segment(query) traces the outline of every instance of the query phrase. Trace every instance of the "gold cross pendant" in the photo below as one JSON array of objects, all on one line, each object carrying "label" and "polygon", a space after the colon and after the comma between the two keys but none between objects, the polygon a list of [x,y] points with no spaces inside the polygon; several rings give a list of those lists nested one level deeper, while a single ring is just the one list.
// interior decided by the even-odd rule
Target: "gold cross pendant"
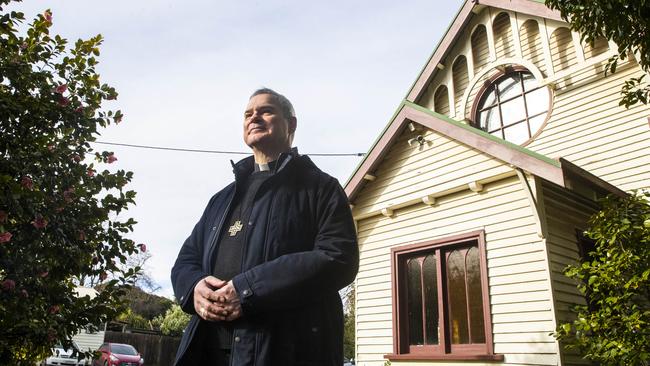
[{"label": "gold cross pendant", "polygon": [[240,220],[237,220],[233,225],[229,227],[228,231],[231,237],[236,235],[238,232],[242,230],[243,226]]}]

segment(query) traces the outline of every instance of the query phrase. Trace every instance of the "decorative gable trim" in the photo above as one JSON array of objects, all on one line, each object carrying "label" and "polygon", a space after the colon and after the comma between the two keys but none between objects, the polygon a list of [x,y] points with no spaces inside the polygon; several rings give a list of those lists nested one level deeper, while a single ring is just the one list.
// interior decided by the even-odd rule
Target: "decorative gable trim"
[{"label": "decorative gable trim", "polygon": [[470,19],[475,8],[481,6],[488,6],[513,11],[524,14],[536,16],[559,21],[562,21],[560,13],[545,6],[543,2],[527,0],[466,0],[464,4],[449,27],[446,33],[440,42],[415,81],[405,99],[414,103],[424,92],[427,85],[434,75],[438,66],[445,58],[451,49],[453,45],[460,37],[463,30]]}]

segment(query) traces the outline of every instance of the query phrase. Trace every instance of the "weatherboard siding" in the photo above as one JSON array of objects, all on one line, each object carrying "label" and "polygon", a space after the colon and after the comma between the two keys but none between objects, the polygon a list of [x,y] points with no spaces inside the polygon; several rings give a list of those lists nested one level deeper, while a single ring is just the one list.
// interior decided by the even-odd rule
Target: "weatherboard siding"
[{"label": "weatherboard siding", "polygon": [[620,98],[620,88],[628,78],[642,75],[638,65],[632,61],[620,66],[615,74],[604,77],[590,68],[573,75],[572,80],[574,87],[557,90],[555,94],[552,113],[545,127],[538,137],[527,148],[553,158],[562,157],[618,187],[624,190],[629,190],[650,187],[650,154],[650,127],[647,120],[650,115],[650,106],[640,105],[627,109],[618,105]]},{"label": "weatherboard siding", "polygon": [[[504,354],[505,361],[484,363],[473,361],[471,365],[557,365],[557,348],[554,339],[547,334],[555,328],[548,277],[548,266],[541,239],[536,235],[537,229],[528,200],[517,177],[511,176],[484,185],[484,192],[476,193],[466,189],[439,197],[433,207],[419,203],[395,210],[392,218],[376,215],[357,221],[360,250],[360,270],[356,280],[357,352],[357,365],[372,366],[384,365],[384,355],[392,353],[393,346],[390,248],[482,229],[486,234],[487,260],[495,352]],[[458,143],[429,132],[426,136],[433,141],[432,147],[420,150],[407,144],[409,131],[394,144],[376,173],[377,179],[367,184],[355,200],[354,215],[387,202],[382,196],[389,194],[400,197],[422,194],[420,179],[429,182],[429,188],[435,191],[437,186],[451,180],[464,183],[477,170],[493,167],[491,174],[500,174],[505,165]],[[458,365],[460,361],[393,361],[391,365]],[[391,188],[398,183],[399,189]]]},{"label": "weatherboard siding", "polygon": [[[548,182],[542,184],[545,212],[546,210],[548,235],[547,242],[556,315],[558,322],[568,322],[576,316],[569,310],[573,305],[585,303],[584,297],[576,288],[577,283],[564,275],[564,269],[571,264],[578,264],[577,260],[580,256],[577,241],[577,233],[585,230],[589,216],[597,211],[597,206],[592,202],[574,194],[567,194],[566,191]],[[586,364],[577,353],[563,350],[563,365],[566,366]]]}]

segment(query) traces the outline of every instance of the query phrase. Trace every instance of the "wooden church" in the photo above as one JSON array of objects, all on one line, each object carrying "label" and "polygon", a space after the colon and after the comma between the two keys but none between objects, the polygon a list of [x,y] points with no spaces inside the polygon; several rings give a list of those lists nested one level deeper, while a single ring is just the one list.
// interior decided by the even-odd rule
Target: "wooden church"
[{"label": "wooden church", "polygon": [[578,262],[589,244],[582,235],[590,215],[598,210],[597,198],[610,194],[623,195],[632,190],[650,188],[650,107],[641,104],[628,109],[618,106],[623,81],[644,74],[633,55],[620,64],[615,74],[603,75],[606,60],[616,54],[616,45],[602,39],[588,45],[540,0],[467,0],[395,113],[345,187],[357,226],[360,250],[360,268],[356,283],[356,366],[411,365],[586,365],[579,355],[564,350],[551,334],[559,323],[571,318],[570,306],[584,302],[573,281],[562,275],[566,265]]}]

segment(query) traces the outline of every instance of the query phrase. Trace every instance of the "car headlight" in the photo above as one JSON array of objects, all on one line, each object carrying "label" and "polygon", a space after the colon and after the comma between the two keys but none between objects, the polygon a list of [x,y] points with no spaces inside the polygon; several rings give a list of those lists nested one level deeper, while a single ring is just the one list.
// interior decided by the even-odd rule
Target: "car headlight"
[{"label": "car headlight", "polygon": [[144,358],[140,358],[139,362],[141,365],[144,364]]},{"label": "car headlight", "polygon": [[109,357],[112,362],[115,362],[120,361],[118,360],[120,359],[115,356],[111,354],[110,357]]}]

